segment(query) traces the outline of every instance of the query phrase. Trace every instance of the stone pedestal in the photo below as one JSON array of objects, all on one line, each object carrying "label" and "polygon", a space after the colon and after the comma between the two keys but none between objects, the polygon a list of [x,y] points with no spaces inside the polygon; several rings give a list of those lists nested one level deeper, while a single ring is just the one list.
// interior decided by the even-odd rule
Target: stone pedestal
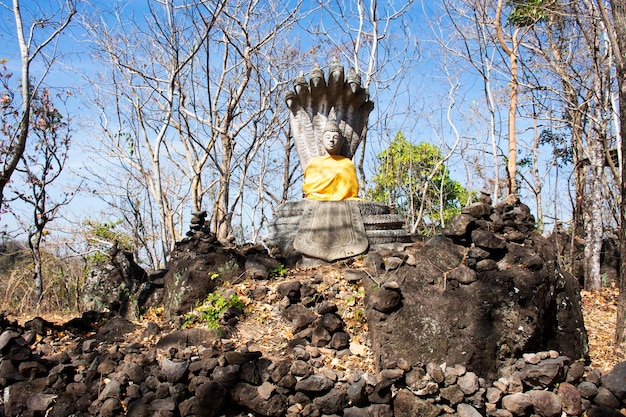
[{"label": "stone pedestal", "polygon": [[409,232],[403,228],[405,223],[403,216],[392,214],[389,207],[380,203],[349,200],[345,201],[324,201],[302,200],[295,202],[288,202],[277,207],[273,221],[269,224],[269,232],[266,242],[269,247],[276,249],[286,256],[302,255],[327,261],[332,261],[358,255],[367,251],[370,246],[387,243],[410,243],[411,239]]}]

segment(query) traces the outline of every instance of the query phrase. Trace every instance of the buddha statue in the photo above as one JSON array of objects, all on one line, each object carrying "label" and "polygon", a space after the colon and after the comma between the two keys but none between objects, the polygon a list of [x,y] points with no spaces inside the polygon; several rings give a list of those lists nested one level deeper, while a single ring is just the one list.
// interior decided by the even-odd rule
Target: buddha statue
[{"label": "buddha statue", "polygon": [[333,120],[329,120],[326,124],[322,136],[322,145],[328,154],[311,158],[304,171],[303,191],[306,198],[312,200],[337,201],[358,199],[359,186],[355,167],[352,161],[339,153],[343,143],[343,137],[337,123]]},{"label": "buddha statue", "polygon": [[352,68],[346,75],[342,65],[335,61],[329,66],[327,79],[322,68],[317,67],[312,70],[308,81],[302,74],[294,80],[294,89],[286,92],[285,101],[289,111],[290,130],[303,169],[304,177],[302,188],[305,198],[299,201],[285,202],[276,208],[274,218],[268,226],[269,234],[266,240],[268,247],[277,249],[287,257],[299,258],[307,262],[330,262],[355,256],[367,251],[370,245],[392,242],[407,242],[411,238],[403,228],[404,218],[390,213],[390,208],[382,203],[363,201],[358,197],[359,187],[356,170],[352,160],[359,145],[366,138],[368,117],[374,106],[356,71]]}]

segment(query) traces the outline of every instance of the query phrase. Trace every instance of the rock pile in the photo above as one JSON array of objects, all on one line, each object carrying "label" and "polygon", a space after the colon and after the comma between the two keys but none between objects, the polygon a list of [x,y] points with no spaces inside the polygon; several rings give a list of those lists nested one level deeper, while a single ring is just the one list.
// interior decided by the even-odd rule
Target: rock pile
[{"label": "rock pile", "polygon": [[[241,416],[252,414],[258,416],[437,416],[444,415],[470,417],[485,415],[501,417],[526,416],[554,417],[561,416],[620,416],[618,409],[626,406],[626,362],[617,365],[611,373],[603,374],[552,351],[525,355],[503,371],[499,379],[490,384],[463,366],[429,363],[423,367],[412,367],[405,361],[391,362],[378,372],[348,372],[323,365],[322,355],[332,349],[318,348],[296,337],[282,357],[266,357],[261,352],[243,348],[235,349],[230,340],[220,340],[207,330],[192,329],[177,336],[163,338],[155,345],[149,341],[160,332],[154,322],[143,329],[120,317],[113,317],[103,325],[83,318],[83,324],[95,326],[93,331],[80,336],[68,334],[61,338],[53,324],[38,319],[22,327],[3,319],[0,337],[0,386],[3,390],[1,416],[212,416],[220,415]],[[288,298],[298,291],[296,283],[282,288]],[[337,322],[336,318],[331,318],[324,313],[322,322]],[[333,355],[341,356],[341,343]]]},{"label": "rock pile", "polygon": [[[526,206],[515,200],[493,205],[485,195],[482,201],[465,209],[441,235],[424,243],[379,245],[359,260],[301,271],[300,279],[268,280],[280,264],[258,247],[237,249],[220,246],[204,226],[201,212],[187,239],[179,242],[161,288],[170,324],[223,282],[246,280],[245,291],[254,308],[269,313],[254,323],[275,336],[270,350],[237,317],[219,317],[225,332],[196,328],[171,331],[151,321],[140,327],[122,316],[90,312],[61,326],[37,318],[21,326],[0,316],[0,416],[247,416],[422,416],[495,417],[620,416],[618,410],[626,407],[626,361],[604,375],[586,365],[586,339],[576,281],[558,269],[551,245],[534,231],[534,220]],[[356,330],[345,311],[349,299],[359,293],[359,311],[367,316],[368,342]]]},{"label": "rock pile", "polygon": [[556,350],[575,360],[588,360],[587,336],[583,321],[578,283],[572,276],[559,269],[553,247],[534,229],[534,219],[527,206],[515,198],[493,205],[487,195],[482,200],[464,209],[439,236],[433,237],[422,246],[379,248],[367,254],[366,260],[370,273],[364,277],[366,297],[365,303],[372,347],[379,365],[389,361],[406,360],[412,365],[430,363],[459,363],[490,381],[498,378],[498,370],[525,352]]}]

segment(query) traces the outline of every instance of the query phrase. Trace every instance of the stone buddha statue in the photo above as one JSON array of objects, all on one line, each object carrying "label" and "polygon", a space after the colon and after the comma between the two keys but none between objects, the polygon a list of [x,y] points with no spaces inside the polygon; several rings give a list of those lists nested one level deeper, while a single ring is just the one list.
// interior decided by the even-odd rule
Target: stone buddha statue
[{"label": "stone buddha statue", "polygon": [[335,120],[329,120],[326,124],[322,136],[322,144],[328,155],[315,157],[306,165],[304,173],[303,191],[306,199],[329,201],[337,201],[358,199],[359,185],[355,167],[352,160],[339,154],[343,141],[342,133]]},{"label": "stone buddha statue", "polygon": [[369,114],[373,109],[373,104],[369,99],[367,90],[362,87],[360,78],[353,68],[345,77],[343,66],[335,62],[329,67],[327,79],[320,67],[311,70],[309,82],[302,74],[294,82],[294,89],[287,92],[285,98],[289,113],[291,131],[304,174],[304,179],[302,187],[305,198],[299,201],[284,203],[276,208],[274,219],[269,225],[269,234],[266,243],[282,252],[325,261],[331,261],[351,257],[365,252],[371,244],[405,241],[410,241],[409,233],[403,230],[404,218],[390,213],[390,208],[381,203],[363,201],[358,197],[359,184],[355,167],[352,160],[359,144],[365,139]]}]

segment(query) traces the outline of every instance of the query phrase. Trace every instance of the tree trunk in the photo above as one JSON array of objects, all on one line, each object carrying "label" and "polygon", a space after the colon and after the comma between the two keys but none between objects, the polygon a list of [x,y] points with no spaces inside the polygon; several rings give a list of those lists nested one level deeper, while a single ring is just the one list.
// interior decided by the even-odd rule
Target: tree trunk
[{"label": "tree trunk", "polygon": [[518,93],[518,76],[517,45],[515,37],[513,40],[513,49],[509,55],[511,68],[511,77],[509,97],[510,96],[508,122],[508,141],[509,143],[507,169],[508,175],[508,195],[517,194],[517,185],[516,181],[517,173],[517,151],[516,128],[516,120]]},{"label": "tree trunk", "polygon": [[233,146],[232,139],[226,135],[222,135],[222,159],[220,165],[219,191],[214,215],[216,235],[217,239],[221,242],[227,242],[230,238],[232,230],[230,210],[229,211],[230,201],[231,171],[231,164],[233,153]]},{"label": "tree trunk", "polygon": [[509,95],[508,134],[508,141],[509,143],[507,169],[508,195],[517,194],[517,185],[516,181],[517,171],[517,151],[516,128],[516,119],[519,81],[518,80],[518,42],[519,28],[514,30],[512,37],[512,46],[509,47],[503,35],[501,18],[503,6],[503,0],[498,0],[496,8],[495,27],[499,45],[509,58],[510,62],[510,75],[511,77]]},{"label": "tree trunk", "polygon": [[[622,164],[621,173],[622,178],[620,191],[621,195],[620,210],[620,219],[621,223],[620,232],[620,276],[618,281],[619,291],[616,326],[616,359],[621,361],[626,360],[626,226],[626,164]],[[611,0],[612,11],[613,15],[613,27],[617,38],[613,45],[617,64],[617,68],[619,92],[619,109],[621,132],[623,132],[626,125],[626,0]],[[620,139],[622,156],[626,154],[626,141],[623,141],[623,135]]]},{"label": "tree trunk", "polygon": [[600,290],[602,286],[602,282],[600,272],[600,256],[602,247],[603,229],[603,224],[602,207],[603,203],[602,192],[602,178],[604,163],[604,153],[603,142],[594,133],[590,138],[590,163],[588,181],[588,189],[585,207],[585,222],[586,234],[584,250],[585,254],[584,259],[585,266],[584,271],[585,275],[584,280],[584,285],[587,290]]},{"label": "tree trunk", "polygon": [[29,233],[29,237],[28,242],[33,260],[33,266],[34,268],[33,275],[35,290],[35,296],[33,300],[34,305],[36,308],[43,298],[43,281],[42,270],[41,251],[40,249],[43,229],[36,228],[37,230]]},{"label": "tree trunk", "polygon": [[1,208],[4,200],[4,191],[20,160],[25,151],[26,143],[28,137],[29,129],[31,99],[30,76],[30,54],[27,42],[24,36],[24,32],[20,8],[19,0],[13,0],[13,11],[16,25],[21,57],[21,96],[22,102],[21,117],[18,130],[17,139],[13,145],[13,150],[6,155],[0,174],[0,206]]}]

